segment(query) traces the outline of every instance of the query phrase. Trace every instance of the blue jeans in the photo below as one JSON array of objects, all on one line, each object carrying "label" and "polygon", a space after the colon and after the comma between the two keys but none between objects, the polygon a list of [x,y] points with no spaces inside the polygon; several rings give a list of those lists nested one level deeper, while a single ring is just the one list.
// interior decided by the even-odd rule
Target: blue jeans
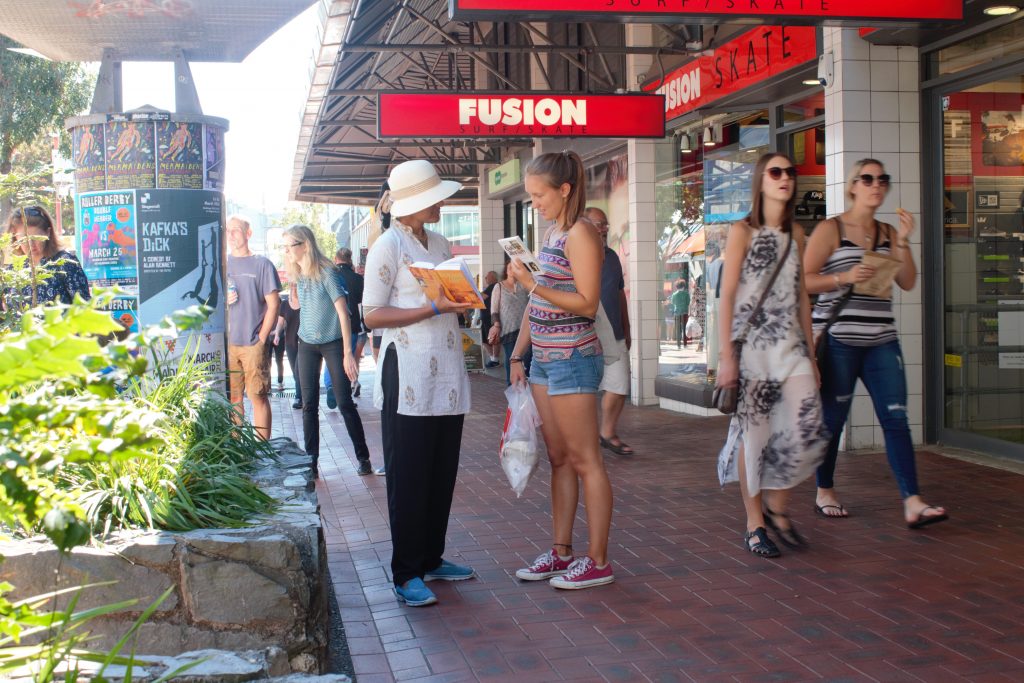
[{"label": "blue jeans", "polygon": [[[504,363],[506,372],[506,380],[507,386],[510,385],[510,374],[511,364],[509,360],[513,353],[517,338],[513,338],[512,341],[502,343],[505,357]],[[527,348],[522,357],[523,368],[528,378],[530,372],[532,357],[532,346]]]},{"label": "blue jeans", "polygon": [[549,396],[576,394],[598,393],[604,370],[604,360],[601,354],[586,356],[574,349],[568,359],[546,361],[533,360],[529,380],[533,385],[545,385]]},{"label": "blue jeans", "polygon": [[901,350],[898,340],[875,346],[853,346],[842,343],[830,336],[823,342],[828,344],[827,361],[822,376],[821,392],[825,424],[832,435],[824,461],[817,471],[817,487],[829,489],[834,487],[833,478],[841,433],[849,412],[858,378],[862,380],[872,399],[877,417],[883,430],[888,460],[903,498],[919,494],[915,458],[907,416],[907,386]]}]

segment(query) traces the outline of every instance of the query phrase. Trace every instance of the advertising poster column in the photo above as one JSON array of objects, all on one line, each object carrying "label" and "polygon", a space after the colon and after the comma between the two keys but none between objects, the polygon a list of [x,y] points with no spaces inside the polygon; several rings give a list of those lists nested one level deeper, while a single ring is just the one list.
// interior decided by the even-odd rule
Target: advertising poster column
[{"label": "advertising poster column", "polygon": [[[195,339],[198,344],[198,361],[211,363],[214,372],[223,373],[227,367],[224,352],[225,317],[223,280],[222,235],[223,198],[221,192],[201,190],[150,190],[138,192],[136,205],[139,230],[139,272],[138,285],[140,318],[148,323],[158,321],[168,313],[195,305],[207,305],[214,309]],[[179,358],[185,351],[186,337],[166,343],[170,358]],[[174,371],[177,363],[169,362],[168,370]]]},{"label": "advertising poster column", "polygon": [[199,332],[166,342],[167,362],[164,372],[174,371],[185,351],[195,351],[200,362],[210,362],[213,371],[223,378],[226,367],[226,336],[223,237],[224,137],[228,121],[204,116],[184,116],[162,111],[142,110],[133,112],[82,116],[67,120],[74,144],[77,224],[76,247],[89,281],[96,287],[118,287],[125,292],[108,307],[113,318],[124,325],[128,333],[159,322],[165,317],[190,306],[207,305],[214,311]]}]

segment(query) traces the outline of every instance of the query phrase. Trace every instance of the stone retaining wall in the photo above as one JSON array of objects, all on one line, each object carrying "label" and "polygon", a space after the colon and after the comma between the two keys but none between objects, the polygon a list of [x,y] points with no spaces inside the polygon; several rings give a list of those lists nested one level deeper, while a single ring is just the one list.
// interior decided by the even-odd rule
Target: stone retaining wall
[{"label": "stone retaining wall", "polygon": [[183,533],[158,532],[117,534],[101,547],[80,548],[62,557],[52,545],[38,539],[0,544],[0,580],[15,584],[14,600],[62,588],[96,582],[116,581],[111,585],[90,588],[82,593],[78,609],[134,598],[141,600],[137,609],[90,622],[90,630],[101,637],[92,646],[105,649],[117,641],[143,609],[172,585],[176,588],[141,629],[135,652],[156,655],[174,655],[207,648],[236,651],[278,648],[291,672],[320,673],[327,660],[328,628],[326,551],[308,457],[289,440],[274,440],[281,461],[267,463],[257,478],[262,488],[282,504],[278,513],[255,521],[251,528],[206,530]]}]

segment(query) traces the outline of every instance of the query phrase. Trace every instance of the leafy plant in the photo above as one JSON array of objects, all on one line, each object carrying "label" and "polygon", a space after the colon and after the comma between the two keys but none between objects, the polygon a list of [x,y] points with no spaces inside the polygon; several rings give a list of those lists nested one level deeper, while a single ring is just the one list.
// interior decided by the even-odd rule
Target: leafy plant
[{"label": "leafy plant", "polygon": [[[174,372],[163,373],[163,378],[151,390],[137,382],[128,394],[162,417],[160,458],[87,463],[66,468],[61,477],[62,486],[70,491],[94,530],[104,535],[117,528],[153,528],[181,531],[199,528],[243,526],[256,515],[275,508],[274,500],[261,490],[249,477],[262,459],[276,457],[271,447],[258,437],[249,423],[235,424],[233,406],[218,392],[208,391],[213,378],[208,364],[197,363],[194,352],[188,349]],[[166,363],[157,357],[157,367]]]}]

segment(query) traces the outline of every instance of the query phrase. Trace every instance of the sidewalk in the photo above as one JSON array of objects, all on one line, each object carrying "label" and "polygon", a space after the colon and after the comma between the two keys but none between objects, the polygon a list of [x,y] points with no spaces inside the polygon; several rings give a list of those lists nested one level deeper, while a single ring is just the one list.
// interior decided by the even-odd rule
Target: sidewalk
[{"label": "sidewalk", "polygon": [[[559,592],[542,582],[523,584],[512,574],[550,546],[547,468],[544,462],[522,499],[515,499],[497,462],[496,449],[504,411],[503,382],[479,374],[473,378],[474,410],[466,419],[460,472],[448,535],[447,558],[474,566],[480,578],[460,583],[432,583],[441,603],[417,610],[395,602],[389,576],[390,552],[384,478],[356,476],[350,442],[337,410],[323,420],[322,479],[318,485],[331,571],[358,683],[399,680],[460,681],[810,681],[1007,681],[1024,679],[1024,476],[923,452],[918,455],[919,476],[926,499],[949,508],[951,521],[918,532],[907,531],[885,455],[841,455],[837,480],[851,518],[829,521],[813,515],[813,481],[803,483],[795,495],[794,517],[812,548],[769,561],[742,550],[743,513],[737,486],[718,487],[714,462],[726,430],[726,418],[693,418],[652,408],[626,408],[619,431],[638,453],[632,459],[610,456],[606,460],[616,499],[609,555],[616,569],[616,584],[577,592]],[[375,467],[381,463],[379,414],[372,407],[371,375],[364,372],[363,398],[358,399]],[[301,441],[301,416],[290,408],[291,398],[274,398],[275,432]],[[586,550],[586,520],[581,509],[575,533],[577,552]]]}]

